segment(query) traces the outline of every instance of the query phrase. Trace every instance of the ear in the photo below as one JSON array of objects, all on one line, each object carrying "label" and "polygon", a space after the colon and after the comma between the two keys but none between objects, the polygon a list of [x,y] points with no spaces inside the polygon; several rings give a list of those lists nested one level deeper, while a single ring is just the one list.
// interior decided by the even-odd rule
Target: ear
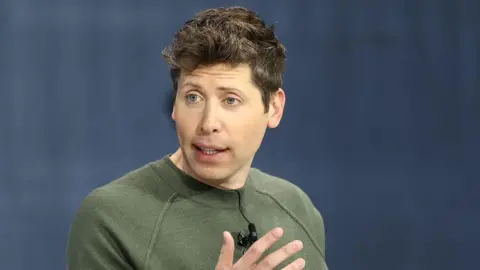
[{"label": "ear", "polygon": [[171,113],[171,117],[173,121],[177,121],[176,120],[175,105],[173,105],[172,112]]},{"label": "ear", "polygon": [[177,91],[173,91],[168,95],[170,95],[168,99],[169,103],[168,105],[169,105],[171,112],[171,119],[174,121],[176,121],[176,109],[175,111],[176,106],[175,106],[177,98]]},{"label": "ear", "polygon": [[286,101],[286,97],[285,93],[283,89],[279,88],[271,97],[270,101],[267,126],[270,128],[276,128],[280,123],[283,113]]}]

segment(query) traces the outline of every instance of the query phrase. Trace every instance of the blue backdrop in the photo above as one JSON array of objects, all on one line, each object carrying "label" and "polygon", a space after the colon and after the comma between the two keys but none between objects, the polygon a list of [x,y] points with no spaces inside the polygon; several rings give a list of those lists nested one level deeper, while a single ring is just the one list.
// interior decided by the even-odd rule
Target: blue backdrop
[{"label": "blue backdrop", "polygon": [[475,0],[373,1],[312,0],[304,1],[211,1],[1,0],[0,8],[0,269],[64,269],[66,240],[71,221],[80,202],[92,190],[135,168],[175,150],[177,142],[167,111],[166,100],[171,83],[160,52],[170,41],[175,31],[196,12],[208,7],[237,4],[255,9],[270,23],[276,23],[279,36],[289,50],[285,82],[287,97],[286,114],[280,128],[269,133],[254,166],[290,180],[306,190],[325,218],[328,262],[331,269],[366,270],[474,269],[477,264],[480,221],[479,185],[480,119],[480,2]]}]

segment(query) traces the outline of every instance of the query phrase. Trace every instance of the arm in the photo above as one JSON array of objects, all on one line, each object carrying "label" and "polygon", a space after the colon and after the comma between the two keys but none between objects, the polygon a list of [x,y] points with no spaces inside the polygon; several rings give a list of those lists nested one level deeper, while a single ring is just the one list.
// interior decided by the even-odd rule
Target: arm
[{"label": "arm", "polygon": [[309,232],[310,232],[323,259],[324,264],[321,269],[328,269],[326,262],[325,251],[325,227],[323,217],[319,211],[313,203],[310,198],[306,193],[299,189],[298,190],[300,193],[306,213],[306,219],[308,223]]},{"label": "arm", "polygon": [[75,217],[68,237],[67,254],[67,269],[72,270],[96,269],[100,270],[109,269],[133,269],[126,259],[123,251],[116,236],[115,223],[115,208],[114,204],[107,202],[106,198],[102,197],[100,192],[92,192],[82,203]]},{"label": "arm", "polygon": [[312,226],[315,237],[317,239],[317,243],[319,244],[322,254],[325,260],[325,232],[324,221],[322,216],[320,213],[313,204],[311,204],[312,216],[311,214],[312,220]]}]

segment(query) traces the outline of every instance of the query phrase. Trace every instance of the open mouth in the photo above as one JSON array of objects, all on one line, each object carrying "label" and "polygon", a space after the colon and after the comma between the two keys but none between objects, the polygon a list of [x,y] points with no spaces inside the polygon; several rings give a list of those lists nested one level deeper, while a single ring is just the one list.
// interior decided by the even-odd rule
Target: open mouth
[{"label": "open mouth", "polygon": [[225,151],[229,149],[227,148],[220,149],[216,148],[209,148],[203,147],[196,145],[193,146],[196,148],[196,149],[204,154],[209,155],[213,155],[224,152]]}]

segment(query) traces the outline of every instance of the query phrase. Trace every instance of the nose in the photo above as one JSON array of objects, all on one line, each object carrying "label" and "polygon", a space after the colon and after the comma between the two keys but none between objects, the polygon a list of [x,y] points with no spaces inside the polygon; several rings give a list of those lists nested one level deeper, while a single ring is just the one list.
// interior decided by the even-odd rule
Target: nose
[{"label": "nose", "polygon": [[216,106],[214,106],[210,104],[210,105],[205,106],[202,117],[202,120],[200,124],[200,128],[202,133],[204,134],[208,134],[215,133],[220,131],[221,126],[218,113]]}]

